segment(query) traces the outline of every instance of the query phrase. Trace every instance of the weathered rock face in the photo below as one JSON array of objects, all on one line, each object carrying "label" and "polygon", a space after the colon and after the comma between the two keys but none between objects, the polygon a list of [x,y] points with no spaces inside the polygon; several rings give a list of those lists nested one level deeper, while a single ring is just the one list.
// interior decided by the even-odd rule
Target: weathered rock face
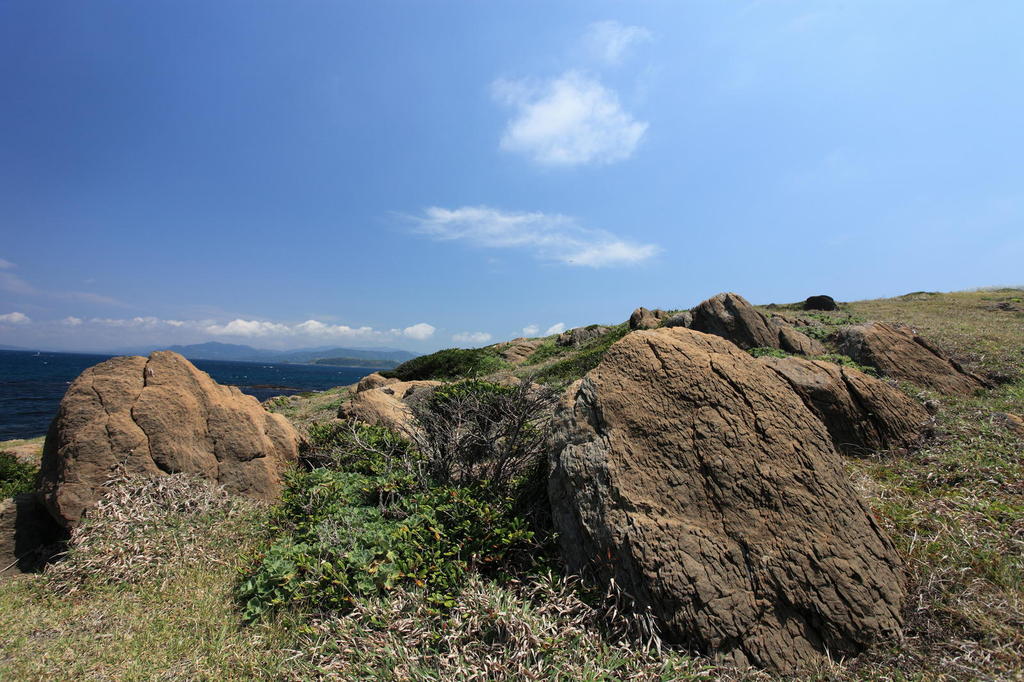
[{"label": "weathered rock face", "polygon": [[409,434],[413,426],[413,417],[411,407],[414,401],[430,394],[431,390],[443,382],[425,380],[421,381],[398,382],[356,393],[352,398],[341,405],[338,412],[338,417],[384,426],[399,434]]},{"label": "weathered rock face", "polygon": [[948,394],[969,395],[986,386],[984,380],[963,370],[959,364],[948,359],[919,336],[907,328],[898,328],[878,322],[853,326],[841,330],[838,336],[839,351],[861,364],[875,367],[887,376],[908,381]]},{"label": "weathered rock face", "polygon": [[833,311],[838,309],[836,302],[831,296],[823,295],[815,295],[807,298],[803,305],[803,310],[810,310]]},{"label": "weathered rock face", "polygon": [[820,355],[826,352],[825,348],[817,341],[794,329],[767,317],[752,307],[743,297],[733,293],[721,293],[703,302],[692,310],[693,318],[690,328],[699,331],[724,337],[744,349],[761,347],[781,349],[788,352],[809,355]]},{"label": "weathered rock face", "polygon": [[917,443],[929,417],[924,407],[897,388],[857,370],[822,361],[815,361],[797,357],[778,358],[765,357],[760,360],[785,380],[802,399],[804,403],[825,425],[836,447],[847,454],[861,455],[877,451],[907,448]]},{"label": "weathered rock face", "polygon": [[749,663],[789,674],[819,660],[826,648],[833,656],[856,653],[873,640],[898,635],[903,594],[900,566],[894,549],[851,488],[825,428],[778,375],[725,339],[680,328],[635,332],[612,346],[598,367],[570,389],[556,425],[556,453],[548,492],[568,569],[615,581],[660,620],[664,636],[739,664]]},{"label": "weathered rock face", "polygon": [[31,492],[0,501],[0,576],[29,571],[37,568],[41,560],[40,551],[48,545],[57,541],[63,531]]},{"label": "weathered rock face", "polygon": [[664,319],[662,325],[665,327],[688,327],[692,324],[693,316],[690,311],[684,311],[682,312],[676,313]]},{"label": "weathered rock face", "polygon": [[502,344],[497,344],[498,351],[503,360],[511,364],[516,365],[522,364],[543,342],[543,339],[536,339],[518,338]]},{"label": "weathered rock face", "polygon": [[565,347],[578,347],[589,341],[600,337],[608,333],[609,329],[603,326],[595,325],[591,326],[576,328],[565,332],[556,339],[556,344]]},{"label": "weathered rock face", "polygon": [[385,386],[389,384],[398,382],[400,380],[393,378],[386,378],[377,372],[375,372],[363,377],[357,384],[356,393]]},{"label": "weathered rock face", "polygon": [[40,497],[61,525],[75,525],[85,511],[99,499],[102,485],[121,467],[127,473],[155,475],[188,472],[220,482],[228,491],[261,499],[274,499],[281,488],[281,468],[297,458],[298,435],[285,417],[266,412],[255,398],[242,394],[236,387],[219,385],[177,353],[161,350],[148,357],[117,357],[85,370],[69,387],[47,437],[41,467]]},{"label": "weathered rock face", "polygon": [[648,329],[653,329],[659,327],[662,320],[669,316],[667,312],[658,309],[650,310],[643,307],[639,307],[633,311],[629,320],[629,327],[631,330]]}]

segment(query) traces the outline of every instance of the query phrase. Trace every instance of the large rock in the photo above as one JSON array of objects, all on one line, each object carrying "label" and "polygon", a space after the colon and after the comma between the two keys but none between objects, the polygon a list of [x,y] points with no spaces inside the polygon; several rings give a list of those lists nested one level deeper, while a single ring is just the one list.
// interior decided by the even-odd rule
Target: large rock
[{"label": "large rock", "polygon": [[819,662],[826,651],[833,657],[854,654],[875,640],[898,636],[903,598],[900,564],[893,547],[851,488],[825,428],[778,375],[725,339],[680,328],[632,333],[611,347],[599,365],[568,391],[567,402],[558,412],[549,496],[561,548],[570,570],[616,583],[659,620],[664,637],[739,664],[754,664],[789,674]]},{"label": "large rock", "polygon": [[764,315],[751,306],[743,297],[733,293],[721,293],[703,302],[692,310],[693,318],[689,328],[699,331],[724,337],[744,349],[761,347],[779,349],[792,353],[807,355],[822,355],[827,351],[819,342],[794,329]]},{"label": "large rock", "polygon": [[682,311],[671,315],[662,321],[662,326],[667,327],[688,327],[692,324],[693,316],[690,311]]},{"label": "large rock", "polygon": [[609,332],[609,328],[598,325],[591,325],[591,326],[575,328],[562,333],[556,340],[557,345],[565,347],[579,347],[590,341],[601,337]]},{"label": "large rock", "polygon": [[630,330],[652,329],[659,327],[663,319],[667,318],[670,315],[665,311],[658,309],[650,310],[643,307],[639,307],[632,312],[629,321],[629,326]]},{"label": "large rock", "polygon": [[352,398],[341,405],[337,417],[344,419],[350,419],[370,424],[385,426],[396,433],[407,435],[411,433],[414,425],[412,407],[415,401],[429,395],[435,387],[443,383],[438,381],[423,380],[420,381],[396,382],[380,387],[358,392]]},{"label": "large rock", "polygon": [[374,372],[363,377],[357,384],[356,391],[357,393],[385,386],[389,384],[398,382],[399,380],[395,378],[389,378],[385,377],[378,372]]},{"label": "large rock", "polygon": [[67,527],[78,522],[84,512],[99,499],[103,484],[118,472],[153,475],[184,472],[199,475],[222,484],[229,492],[269,500],[277,496],[282,484],[282,468],[297,458],[298,435],[285,417],[266,412],[255,398],[242,394],[237,387],[220,385],[177,353],[162,351],[144,357],[117,357],[85,370],[69,387],[47,437],[41,467],[40,497],[58,521]]},{"label": "large rock", "polygon": [[945,357],[935,348],[908,328],[899,328],[883,323],[874,322],[845,328],[838,335],[839,351],[861,364],[875,367],[885,375],[904,380],[948,394],[970,395],[979,389],[986,387],[986,381],[965,371],[959,364]]},{"label": "large rock", "polygon": [[804,404],[824,423],[836,447],[847,454],[859,455],[886,450],[891,451],[910,447],[917,442],[929,419],[929,415],[923,406],[899,389],[855,369],[828,362],[795,357],[780,358],[764,357],[760,359],[788,383],[803,400]]}]

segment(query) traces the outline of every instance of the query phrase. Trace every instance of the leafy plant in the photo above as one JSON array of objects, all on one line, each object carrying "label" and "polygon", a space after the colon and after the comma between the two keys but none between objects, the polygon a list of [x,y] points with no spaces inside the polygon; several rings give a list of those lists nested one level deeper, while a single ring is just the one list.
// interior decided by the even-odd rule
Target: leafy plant
[{"label": "leafy plant", "polygon": [[14,453],[3,451],[0,455],[0,499],[11,497],[19,494],[33,492],[36,478],[38,474],[38,466],[19,460]]},{"label": "leafy plant", "polygon": [[780,349],[765,347],[757,347],[748,349],[748,353],[755,358],[766,357],[772,357],[781,358],[790,357],[791,354]]}]

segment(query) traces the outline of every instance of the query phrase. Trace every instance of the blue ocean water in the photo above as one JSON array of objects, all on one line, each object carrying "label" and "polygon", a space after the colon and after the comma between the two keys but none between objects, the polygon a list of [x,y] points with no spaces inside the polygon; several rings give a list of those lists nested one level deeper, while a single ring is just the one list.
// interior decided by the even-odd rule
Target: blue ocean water
[{"label": "blue ocean water", "polygon": [[[110,355],[8,351],[0,351],[0,441],[44,435],[68,386],[84,369],[108,359]],[[354,368],[317,365],[253,363],[228,361],[192,360],[194,364],[221,384],[236,385],[244,392],[262,401],[277,395],[286,395],[350,384],[377,370],[363,367]]]}]

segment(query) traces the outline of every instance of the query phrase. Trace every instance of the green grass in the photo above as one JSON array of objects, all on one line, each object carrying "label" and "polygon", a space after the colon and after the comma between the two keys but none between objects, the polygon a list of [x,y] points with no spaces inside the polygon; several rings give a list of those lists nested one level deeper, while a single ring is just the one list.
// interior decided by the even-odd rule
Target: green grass
[{"label": "green grass", "polygon": [[385,377],[397,378],[403,381],[422,380],[453,380],[478,377],[493,373],[509,366],[500,356],[498,350],[492,347],[472,349],[446,349],[412,359],[391,370],[381,372]]},{"label": "green grass", "polygon": [[11,497],[24,493],[33,492],[39,468],[35,465],[18,459],[13,453],[0,451],[0,499]]}]

